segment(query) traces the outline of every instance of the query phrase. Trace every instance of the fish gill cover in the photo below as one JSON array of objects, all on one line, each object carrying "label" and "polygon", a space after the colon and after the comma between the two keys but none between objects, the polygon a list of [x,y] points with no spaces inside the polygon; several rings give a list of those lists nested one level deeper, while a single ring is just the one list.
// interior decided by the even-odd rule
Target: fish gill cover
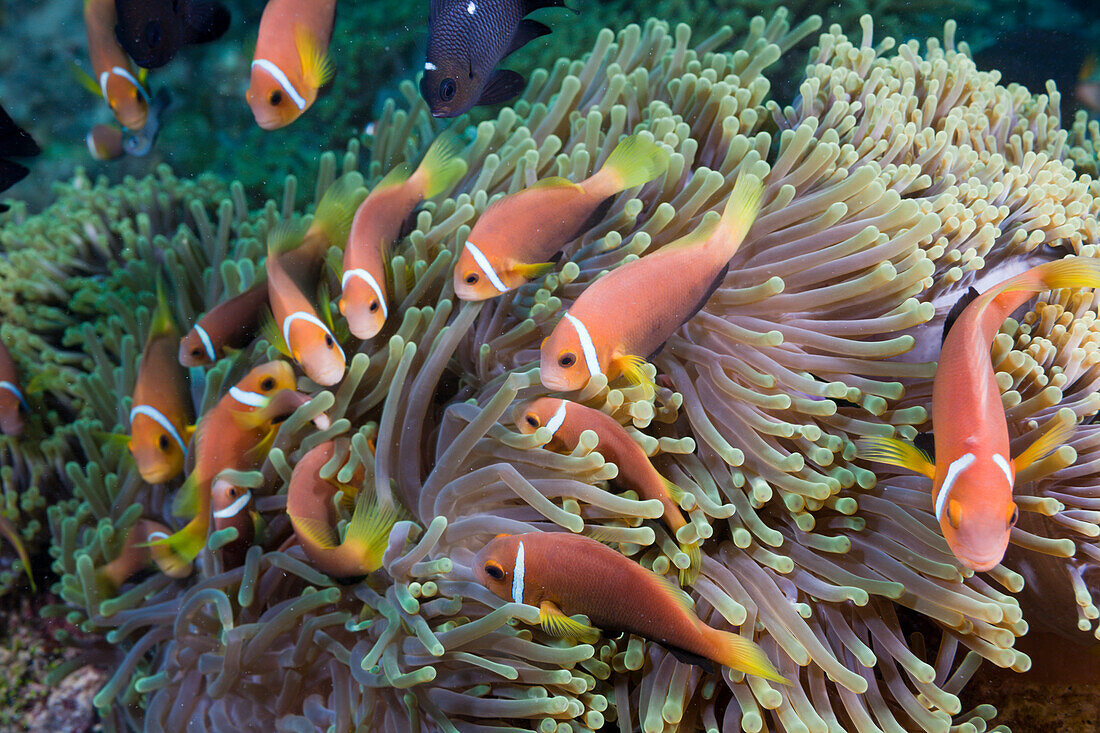
[{"label": "fish gill cover", "polygon": [[[299,379],[313,398],[285,422],[261,470],[234,474],[232,482],[254,490],[268,540],[227,569],[218,550],[235,535],[214,531],[187,579],[153,572],[113,593],[98,578],[142,516],[171,523],[172,485],[145,486],[128,455],[98,431],[124,431],[140,348],[152,321],[154,275],[163,268],[174,286],[176,318],[184,324],[256,280],[269,230],[294,216],[298,179],[287,178],[283,199],[250,212],[242,186],[177,180],[167,171],[113,188],[78,177],[47,213],[29,218],[18,205],[4,219],[5,338],[48,411],[25,430],[42,441],[4,439],[4,512],[41,519],[44,477],[71,484],[74,498],[50,506],[48,519],[60,604],[49,609],[85,631],[86,658],[109,668],[112,677],[94,699],[106,729],[367,730],[912,730],[985,729],[995,712],[988,704],[963,712],[958,694],[983,660],[1023,672],[1030,662],[1013,644],[1039,616],[1061,615],[1091,633],[1097,616],[1088,575],[1100,564],[1097,494],[1098,328],[1092,291],[1047,293],[1021,321],[1006,321],[992,351],[1014,447],[1025,445],[1054,421],[1081,422],[1069,443],[1020,477],[1016,495],[1023,514],[1007,562],[982,576],[959,567],[937,530],[926,480],[854,460],[856,438],[874,435],[913,438],[927,420],[940,318],[975,277],[1031,257],[1096,256],[1098,191],[1095,173],[1100,130],[1081,117],[1063,131],[1054,90],[1034,96],[976,68],[949,22],[942,42],[874,41],[869,16],[853,39],[834,26],[818,38],[793,106],[773,103],[763,70],[819,25],[815,17],[792,29],[782,11],[754,21],[731,53],[728,28],[702,40],[660,21],[600,33],[591,55],[534,72],[520,100],[466,133],[467,174],[447,199],[426,204],[393,254],[393,305],[386,330],[351,354],[344,381],[328,390]],[[651,399],[643,387],[612,388],[597,376],[574,399],[619,419],[686,495],[687,524],[673,536],[658,522],[660,503],[602,486],[618,473],[586,439],[570,455],[546,451],[547,430],[524,435],[510,421],[514,404],[545,394],[536,370],[539,342],[584,287],[604,272],[689,232],[709,210],[720,210],[743,171],[765,179],[764,208],[715,295],[654,359],[663,379]],[[593,532],[659,574],[687,565],[679,542],[702,541],[702,567],[690,592],[700,619],[753,636],[791,685],[681,664],[661,647],[632,636],[574,645],[538,631],[536,608],[502,601],[471,579],[471,557],[495,534],[546,530]],[[598,169],[621,135],[642,130],[668,148],[671,165],[657,180],[617,197],[603,219],[571,244],[556,270],[485,305],[456,302],[449,267],[490,198],[557,174],[578,181]],[[315,569],[300,550],[278,548],[290,531],[284,509],[291,470],[308,450],[331,439],[336,452],[321,474],[347,483],[361,468],[364,486],[396,499],[409,514],[392,531],[379,573],[342,585]],[[316,202],[340,174],[362,175],[370,187],[399,162],[416,162],[441,129],[409,83],[364,140],[322,157],[313,189]],[[264,340],[206,372],[200,414],[251,366],[278,355]],[[1042,599],[1031,596],[1032,580],[1050,587]],[[331,421],[323,431],[309,424],[322,411]]]}]

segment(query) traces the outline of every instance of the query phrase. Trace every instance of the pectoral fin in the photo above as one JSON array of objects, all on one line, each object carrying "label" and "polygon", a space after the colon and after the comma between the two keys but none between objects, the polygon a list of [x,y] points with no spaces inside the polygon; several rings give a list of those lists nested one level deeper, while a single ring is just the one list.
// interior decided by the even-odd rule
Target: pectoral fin
[{"label": "pectoral fin", "polygon": [[521,264],[512,266],[512,270],[528,280],[537,278],[551,271],[554,267],[554,263],[550,262],[543,263]]},{"label": "pectoral fin", "polygon": [[599,636],[599,630],[591,626],[582,623],[566,615],[553,603],[544,600],[540,606],[539,621],[544,631],[552,636],[576,639],[587,642],[595,642]]},{"label": "pectoral fin", "polygon": [[910,444],[894,438],[878,437],[868,437],[856,441],[857,457],[900,467],[922,474],[931,479],[935,478],[935,466],[926,454]]},{"label": "pectoral fin", "polygon": [[644,369],[647,362],[642,358],[634,355],[623,355],[615,359],[616,365],[630,384],[644,387],[647,399],[655,394],[655,385]]},{"label": "pectoral fin", "polygon": [[1017,474],[1023,471],[1032,464],[1048,455],[1067,442],[1072,435],[1076,427],[1075,421],[1059,420],[1056,424],[1043,434],[1018,456],[1012,461]]}]

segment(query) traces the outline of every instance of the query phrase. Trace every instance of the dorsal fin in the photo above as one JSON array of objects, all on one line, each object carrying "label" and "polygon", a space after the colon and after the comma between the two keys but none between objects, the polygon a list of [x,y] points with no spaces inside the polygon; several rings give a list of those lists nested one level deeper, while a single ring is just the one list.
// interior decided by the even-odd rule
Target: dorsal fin
[{"label": "dorsal fin", "polygon": [[951,309],[945,318],[941,340],[941,344],[946,339],[950,329],[968,305],[979,296],[978,292],[972,285],[959,299]]}]

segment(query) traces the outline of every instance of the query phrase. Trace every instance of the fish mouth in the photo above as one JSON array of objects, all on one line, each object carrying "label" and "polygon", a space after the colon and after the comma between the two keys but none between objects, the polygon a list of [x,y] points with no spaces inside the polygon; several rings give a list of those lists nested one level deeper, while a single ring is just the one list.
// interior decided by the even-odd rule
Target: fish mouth
[{"label": "fish mouth", "polygon": [[172,466],[157,466],[147,469],[142,469],[139,465],[139,473],[145,482],[151,484],[157,484],[165,482],[169,480],[175,475],[176,471],[174,471]]},{"label": "fish mouth", "polygon": [[574,391],[575,388],[572,386],[567,378],[551,373],[542,372],[541,377],[542,384],[547,388],[554,391],[565,392]]},{"label": "fish mouth", "polygon": [[1003,552],[997,553],[978,555],[968,555],[964,557],[958,557],[962,564],[976,572],[985,572],[990,570],[999,565],[1003,558]]},{"label": "fish mouth", "polygon": [[342,364],[329,366],[316,371],[315,373],[310,373],[307,369],[307,375],[318,384],[322,386],[332,386],[338,384],[343,378],[345,371],[345,365],[341,363]]}]

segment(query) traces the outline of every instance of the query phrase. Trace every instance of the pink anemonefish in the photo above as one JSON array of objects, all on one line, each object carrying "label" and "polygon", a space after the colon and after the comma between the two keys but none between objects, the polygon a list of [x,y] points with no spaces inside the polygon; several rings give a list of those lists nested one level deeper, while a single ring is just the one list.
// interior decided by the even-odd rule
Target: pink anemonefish
[{"label": "pink anemonefish", "polygon": [[[634,489],[642,499],[657,499],[664,507],[663,520],[673,534],[687,524],[678,502],[684,491],[660,475],[643,449],[614,418],[599,410],[571,401],[548,397],[540,397],[518,410],[516,423],[522,433],[531,434],[541,427],[548,427],[553,437],[547,447],[571,451],[577,447],[581,434],[586,430],[591,430],[597,434],[599,441],[597,450],[618,468],[617,483],[624,488]],[[692,584],[698,573],[701,558],[699,544],[682,543],[681,548],[690,560],[689,566],[680,570],[680,585]]]},{"label": "pink anemonefish", "polygon": [[618,267],[589,285],[566,312],[541,347],[540,370],[543,386],[556,391],[581,390],[592,376],[603,373],[610,381],[623,373],[631,383],[650,385],[643,375],[644,356],[655,354],[674,331],[703,307],[725,276],[730,261],[744,239],[759,210],[763,188],[761,180],[753,174],[741,174],[719,220],[709,214],[693,232],[641,258]]},{"label": "pink anemonefish", "polygon": [[592,219],[602,217],[603,204],[619,192],[651,181],[667,169],[669,154],[647,134],[630,135],[620,141],[599,171],[577,184],[561,177],[543,179],[525,189],[497,200],[477,219],[457,260],[454,271],[454,290],[459,299],[474,301],[489,299],[516,288],[554,267],[548,260],[571,240],[587,229]]},{"label": "pink anemonefish", "polygon": [[419,203],[449,190],[466,174],[466,163],[458,155],[461,151],[461,139],[453,133],[443,133],[433,142],[415,172],[408,163],[397,166],[380,181],[361,204],[355,214],[344,254],[339,309],[347,320],[351,333],[361,339],[371,338],[381,330],[388,315],[387,270],[390,246],[397,238],[404,222]]},{"label": "pink anemonefish", "polygon": [[336,6],[335,0],[270,0],[265,7],[261,19],[246,98],[258,125],[264,130],[274,130],[292,123],[314,103],[319,89],[332,77],[333,67],[327,52],[333,29]]},{"label": "pink anemonefish", "polygon": [[84,18],[90,57],[95,79],[82,77],[82,81],[89,90],[105,99],[119,123],[130,130],[139,130],[145,126],[150,102],[150,98],[142,79],[134,74],[130,60],[116,39],[115,30],[117,19],[115,0],[84,0]]},{"label": "pink anemonefish", "polygon": [[949,548],[963,565],[977,571],[988,571],[1001,562],[1019,513],[1012,496],[1016,474],[1065,443],[1075,426],[1059,424],[1043,435],[1014,459],[1010,459],[1008,428],[1000,393],[990,359],[991,344],[1005,318],[1039,292],[1061,288],[1100,287],[1100,260],[1078,256],[1036,266],[956,306],[965,306],[952,325],[950,314],[933,385],[932,411],[935,453],[934,460],[916,447],[895,438],[871,437],[857,441],[857,456],[905,468],[933,479],[933,510]]},{"label": "pink anemonefish", "polygon": [[[581,535],[553,532],[534,532],[517,535],[498,535],[477,553],[472,568],[477,580],[503,600],[539,607],[539,623],[549,635],[594,641],[600,629],[637,634],[661,644],[683,662],[713,669],[712,663],[787,684],[758,645],[745,636],[715,629],[702,622],[692,611],[690,598],[676,585],[596,540]],[[570,617],[574,614],[586,614],[594,626],[588,626]]]}]

